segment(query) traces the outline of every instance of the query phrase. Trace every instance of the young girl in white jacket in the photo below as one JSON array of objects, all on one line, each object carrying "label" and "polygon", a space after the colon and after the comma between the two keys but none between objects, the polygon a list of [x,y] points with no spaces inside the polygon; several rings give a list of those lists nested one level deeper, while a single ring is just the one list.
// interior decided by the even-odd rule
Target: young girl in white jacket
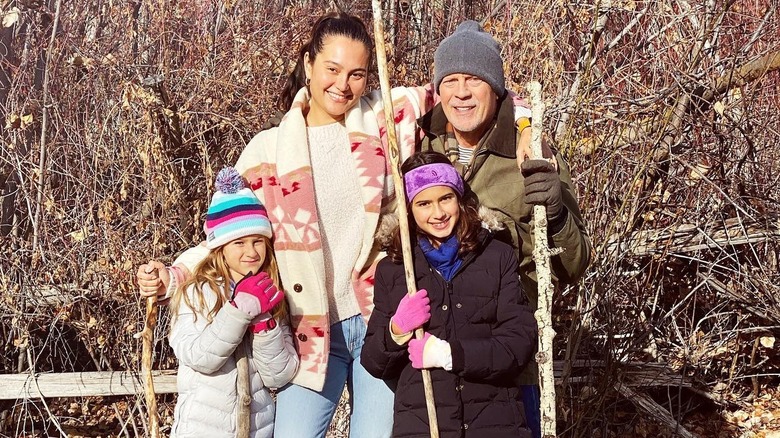
[{"label": "young girl in white jacket", "polygon": [[217,190],[208,209],[205,229],[209,254],[195,269],[193,275],[179,287],[172,298],[171,307],[174,318],[169,341],[179,362],[178,381],[178,397],[171,437],[239,437],[272,438],[275,409],[269,388],[278,388],[288,383],[297,370],[299,359],[294,347],[287,316],[283,292],[280,288],[278,270],[271,242],[272,231],[266,210],[233,168],[225,168],[217,175]]}]

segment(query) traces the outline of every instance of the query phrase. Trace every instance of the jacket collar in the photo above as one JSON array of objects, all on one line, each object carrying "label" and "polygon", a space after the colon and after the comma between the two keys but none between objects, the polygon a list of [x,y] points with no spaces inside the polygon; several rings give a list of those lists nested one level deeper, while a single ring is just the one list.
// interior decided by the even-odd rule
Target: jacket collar
[{"label": "jacket collar", "polygon": [[[514,118],[514,107],[513,100],[507,92],[499,99],[497,113],[494,119],[493,126],[488,129],[479,144],[478,149],[484,148],[493,153],[512,159],[516,158],[516,136]],[[446,135],[448,122],[440,102],[430,111],[417,119],[418,126],[429,136],[440,137]]]}]

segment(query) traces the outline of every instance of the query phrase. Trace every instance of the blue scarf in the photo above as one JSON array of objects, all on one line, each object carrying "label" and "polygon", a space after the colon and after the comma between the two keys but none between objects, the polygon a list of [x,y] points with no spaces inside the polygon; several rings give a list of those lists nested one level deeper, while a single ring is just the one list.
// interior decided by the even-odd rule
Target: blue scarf
[{"label": "blue scarf", "polygon": [[462,259],[458,256],[459,242],[454,234],[435,249],[426,237],[418,237],[419,244],[429,264],[439,272],[446,281],[450,281],[453,277],[455,273],[462,263]]}]

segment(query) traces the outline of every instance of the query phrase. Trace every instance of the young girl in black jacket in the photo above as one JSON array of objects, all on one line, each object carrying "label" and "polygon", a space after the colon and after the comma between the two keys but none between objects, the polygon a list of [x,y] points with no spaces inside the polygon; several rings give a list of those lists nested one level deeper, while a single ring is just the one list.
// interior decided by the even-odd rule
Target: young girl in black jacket
[{"label": "young girl in black jacket", "polygon": [[[429,437],[428,419],[420,368],[430,369],[441,437],[509,438],[530,437],[519,392],[512,379],[530,360],[536,344],[537,327],[517,275],[518,262],[511,247],[492,238],[490,230],[484,229],[473,197],[464,196],[464,181],[444,155],[434,152],[423,152],[411,156],[402,166],[410,215],[409,222],[412,237],[415,279],[420,291],[410,298],[407,294],[399,231],[396,227],[388,244],[389,257],[378,264],[375,279],[374,310],[370,319],[361,361],[370,374],[396,384],[393,437]],[[425,329],[424,339],[412,339],[412,333],[418,326]]]}]

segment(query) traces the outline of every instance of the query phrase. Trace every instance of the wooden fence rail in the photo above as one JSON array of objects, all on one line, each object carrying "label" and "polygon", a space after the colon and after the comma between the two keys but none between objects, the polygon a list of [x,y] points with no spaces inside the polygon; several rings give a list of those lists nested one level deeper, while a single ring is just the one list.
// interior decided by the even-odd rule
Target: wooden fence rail
[{"label": "wooden fence rail", "polygon": [[[32,399],[66,397],[107,396],[142,394],[144,389],[139,373],[128,371],[109,371],[105,372],[49,373],[33,374],[0,374],[0,400]],[[155,392],[159,394],[176,392],[176,370],[166,370],[153,372]]]},{"label": "wooden fence rail", "polygon": [[[18,374],[0,374],[0,400],[11,400],[68,397],[139,395],[144,393],[140,372],[132,371],[105,371],[97,372]],[[621,374],[625,385],[633,387],[673,386],[689,387],[690,383],[663,364],[635,362],[621,364]],[[573,374],[568,381],[574,384],[587,384],[593,380],[592,372],[603,372],[604,362],[597,360],[577,360],[572,363]],[[153,374],[155,393],[160,394],[176,393],[176,370],[154,370]],[[557,359],[554,363],[555,384],[560,385],[564,362]]]}]

